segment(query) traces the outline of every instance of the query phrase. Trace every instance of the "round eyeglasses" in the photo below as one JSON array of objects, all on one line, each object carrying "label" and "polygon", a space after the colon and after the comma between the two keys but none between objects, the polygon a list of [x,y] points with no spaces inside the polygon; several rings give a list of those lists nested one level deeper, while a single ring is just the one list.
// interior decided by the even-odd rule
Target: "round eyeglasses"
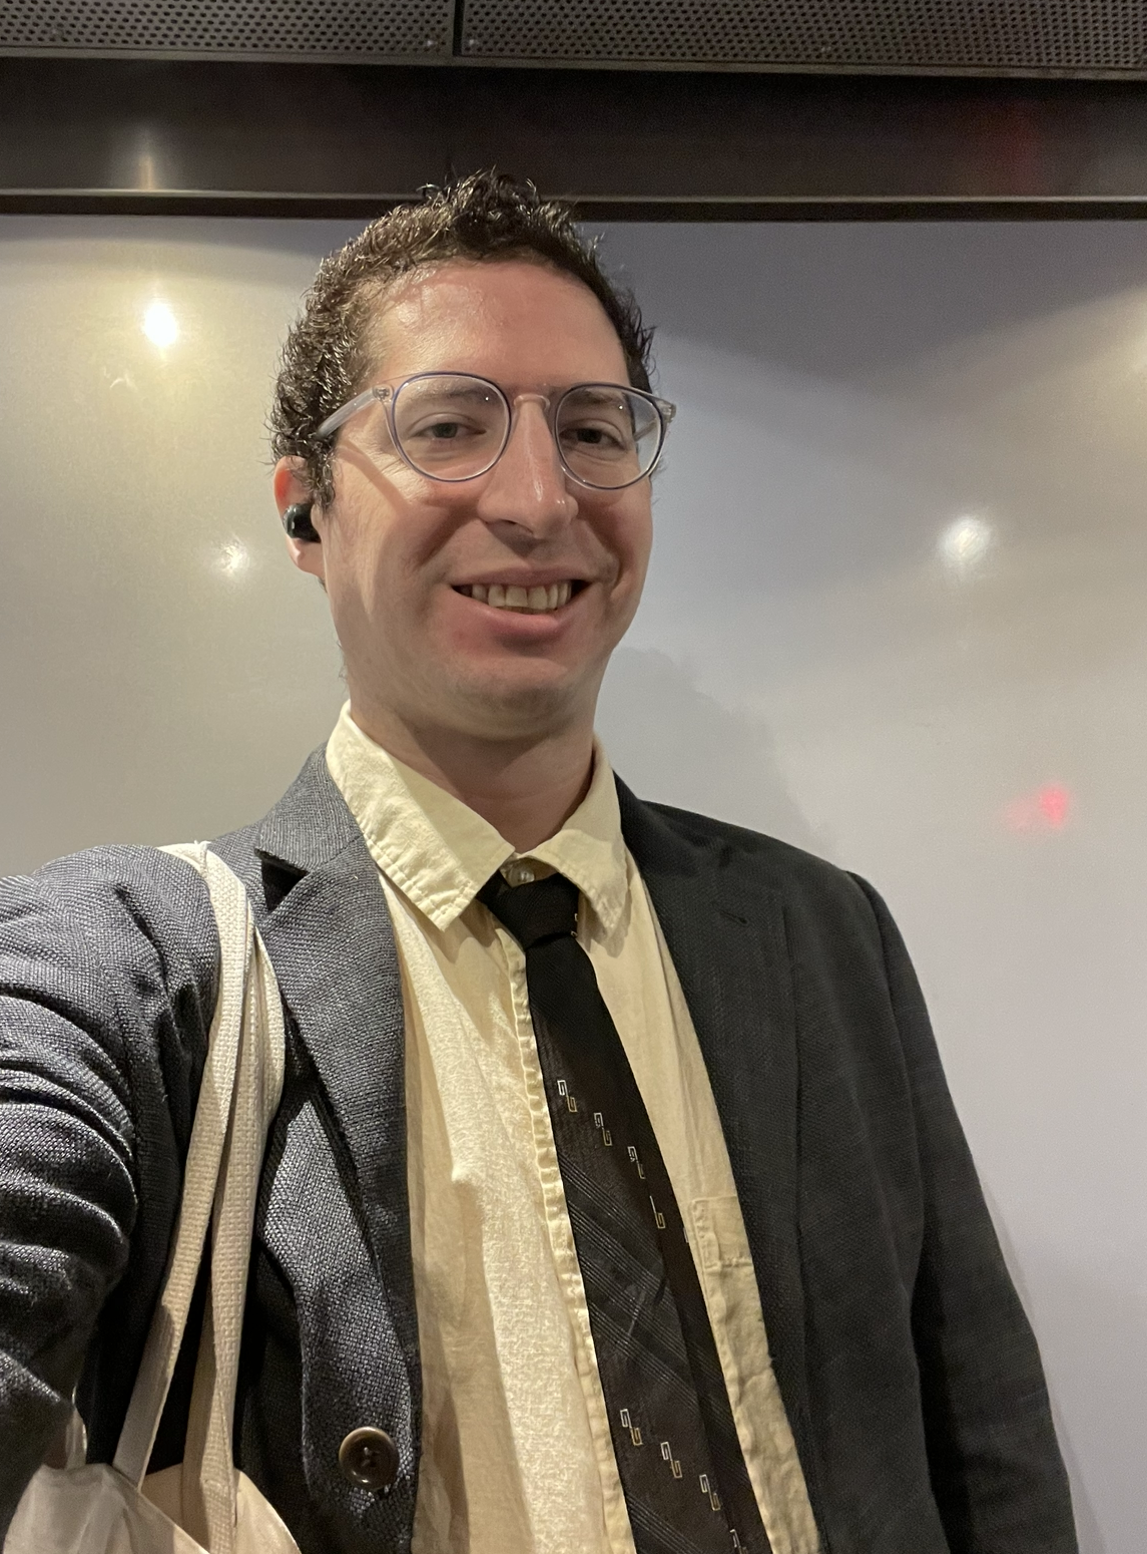
[{"label": "round eyeglasses", "polygon": [[494,382],[469,373],[426,372],[412,376],[396,386],[376,385],[360,393],[326,418],[314,433],[317,439],[327,438],[374,400],[384,406],[393,445],[403,461],[418,473],[436,480],[450,482],[468,481],[491,470],[509,443],[516,406],[524,401],[544,406],[561,464],[571,478],[584,486],[606,490],[623,489],[650,474],[657,462],[676,406],[645,391],[610,383],[578,383],[555,396],[527,393],[510,397]]}]

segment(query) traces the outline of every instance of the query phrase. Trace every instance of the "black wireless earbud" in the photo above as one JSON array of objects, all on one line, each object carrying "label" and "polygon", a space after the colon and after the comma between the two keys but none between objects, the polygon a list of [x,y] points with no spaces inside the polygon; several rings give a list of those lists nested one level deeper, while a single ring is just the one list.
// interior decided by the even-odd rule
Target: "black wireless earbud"
[{"label": "black wireless earbud", "polygon": [[321,538],[311,522],[310,516],[312,508],[312,502],[290,504],[283,514],[283,522],[287,535],[292,538],[304,542],[321,543]]}]

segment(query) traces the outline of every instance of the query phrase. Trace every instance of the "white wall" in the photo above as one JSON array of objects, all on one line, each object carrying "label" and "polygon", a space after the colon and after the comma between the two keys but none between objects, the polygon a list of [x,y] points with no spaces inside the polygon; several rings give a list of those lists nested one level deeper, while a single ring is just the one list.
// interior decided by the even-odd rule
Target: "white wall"
[{"label": "white wall", "polygon": [[[605,254],[634,284],[659,332],[660,388],[681,406],[657,492],[657,548],[645,605],[608,678],[601,725],[618,770],[642,793],[773,831],[869,875],[889,899],[916,956],[959,1105],[1043,1350],[1075,1488],[1085,1554],[1141,1554],[1147,1546],[1147,1502],[1140,1484],[1147,1447],[1147,904],[1147,739],[1141,707],[1147,676],[1147,414],[1147,242],[1136,224],[614,226]],[[0,869],[10,871],[96,840],[205,836],[261,813],[324,734],[341,699],[338,664],[320,593],[284,561],[268,492],[263,416],[277,345],[318,257],[351,229],[328,224],[0,218],[0,455],[6,493],[0,578]],[[161,349],[139,327],[152,301],[169,306],[181,335]]]}]

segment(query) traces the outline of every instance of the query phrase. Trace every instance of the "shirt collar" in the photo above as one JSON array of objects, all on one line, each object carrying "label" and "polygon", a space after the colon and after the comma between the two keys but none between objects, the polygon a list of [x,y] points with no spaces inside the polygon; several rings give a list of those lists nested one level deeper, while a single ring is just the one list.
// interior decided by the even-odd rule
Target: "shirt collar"
[{"label": "shirt collar", "polygon": [[585,798],[556,835],[532,849],[526,855],[552,867],[576,884],[595,913],[606,936],[611,936],[623,917],[628,889],[626,849],[622,835],[617,791],[610,765],[600,744],[595,740],[593,774]]},{"label": "shirt collar", "polygon": [[[354,721],[346,704],[325,749],[328,769],[353,815],[380,870],[440,929],[446,929],[469,905],[492,874],[519,855],[494,827],[461,801],[398,760],[368,737]],[[595,740],[593,773],[586,797],[556,835],[524,855],[565,874],[585,896],[608,937],[616,928],[625,909],[628,881],[616,788],[607,758]]]}]

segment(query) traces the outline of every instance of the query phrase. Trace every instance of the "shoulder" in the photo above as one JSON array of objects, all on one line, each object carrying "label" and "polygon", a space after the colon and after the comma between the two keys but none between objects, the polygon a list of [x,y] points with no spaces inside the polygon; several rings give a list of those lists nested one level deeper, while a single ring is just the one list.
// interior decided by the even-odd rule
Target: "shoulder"
[{"label": "shoulder", "polygon": [[176,916],[196,915],[196,906],[206,899],[206,889],[200,876],[187,862],[156,847],[133,845],[102,845],[48,861],[31,874],[0,879],[0,900],[37,900],[45,904],[65,905],[74,913],[77,926],[88,925],[90,914],[101,914],[114,906],[114,911],[140,915],[148,922],[153,916],[159,924]]},{"label": "shoulder", "polygon": [[637,800],[638,805],[653,815],[687,846],[707,855],[720,865],[737,864],[755,869],[775,885],[789,885],[799,882],[830,889],[850,886],[852,876],[837,866],[814,854],[770,835],[694,812],[659,803]]},{"label": "shoulder", "polygon": [[[802,849],[765,834],[664,805],[642,803],[629,796],[629,847],[661,914],[666,910],[676,921],[662,924],[673,944],[700,935],[715,961],[727,953],[729,916],[755,929],[794,973],[794,988],[819,1011],[817,1020],[846,1001],[853,1019],[866,1030],[886,1028],[890,1011],[897,1026],[904,1017],[923,1030],[928,1022],[908,951],[882,897],[866,880]],[[670,889],[665,889],[667,874],[676,876]]]},{"label": "shoulder", "polygon": [[686,885],[681,875],[693,876],[686,889],[659,893],[666,906],[694,901],[696,889],[725,900],[726,908],[749,921],[774,919],[778,907],[790,955],[814,964],[834,967],[841,975],[856,972],[883,977],[887,955],[903,953],[899,937],[881,897],[866,880],[814,854],[769,835],[675,807],[639,800],[619,782],[623,831],[640,873],[649,885],[675,875],[679,886]]},{"label": "shoulder", "polygon": [[118,1004],[126,994],[133,1003],[147,984],[175,982],[194,986],[206,995],[214,983],[219,944],[209,896],[201,877],[188,863],[150,846],[101,846],[56,859],[31,874],[0,879],[0,974],[8,984],[42,988],[84,986],[92,997],[101,986]]},{"label": "shoulder", "polygon": [[786,900],[831,903],[870,918],[875,892],[858,876],[812,853],[770,835],[676,807],[638,799],[619,782],[624,831],[632,851],[651,855],[663,865],[670,847],[692,861],[696,867],[716,872],[717,876],[781,894]]}]

